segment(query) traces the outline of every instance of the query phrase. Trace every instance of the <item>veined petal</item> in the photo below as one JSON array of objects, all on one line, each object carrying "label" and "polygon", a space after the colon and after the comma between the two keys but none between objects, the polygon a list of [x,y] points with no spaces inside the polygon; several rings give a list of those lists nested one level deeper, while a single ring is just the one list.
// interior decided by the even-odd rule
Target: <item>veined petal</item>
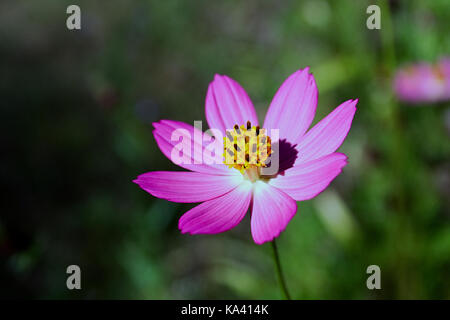
[{"label": "veined petal", "polygon": [[358,99],[354,100],[349,100],[341,104],[328,115],[307,132],[297,145],[298,155],[296,162],[296,166],[299,163],[304,163],[316,159],[334,152],[340,147],[349,132],[354,115],[356,111],[356,106]]},{"label": "veined petal", "polygon": [[309,72],[309,67],[294,73],[287,78],[278,90],[273,99],[267,112],[263,127],[267,129],[279,129],[280,139],[285,139],[292,143],[296,143],[301,138],[312,123],[316,110],[318,96],[318,92],[314,77]]},{"label": "veined petal", "polygon": [[[232,170],[228,168],[223,164],[214,164],[214,159],[210,156],[208,152],[204,152],[205,148],[204,144],[194,138],[194,133],[206,135],[196,128],[183,122],[168,120],[162,120],[159,122],[153,122],[154,129],[153,133],[156,141],[160,149],[166,157],[179,166],[192,171],[212,174],[225,175],[237,175],[240,173],[236,170]],[[175,146],[179,145],[182,144],[190,153],[182,163],[176,163],[172,157],[172,152]],[[172,135],[176,129],[180,136],[180,141],[172,141]],[[199,159],[203,163],[197,164],[195,163],[195,159]]]},{"label": "veined petal", "polygon": [[308,200],[315,197],[327,187],[335,177],[341,173],[342,169],[347,163],[347,158],[345,154],[339,153],[332,153],[332,154],[304,163],[299,164],[287,170],[284,176],[279,176],[269,181],[269,184],[280,189],[297,201]]},{"label": "veined petal", "polygon": [[249,97],[243,88],[234,80],[224,75],[220,75],[216,74],[213,81],[209,85],[206,98],[205,109],[206,118],[210,128],[218,129],[224,132],[228,129],[232,129],[235,124],[241,125],[245,125],[247,121],[251,121],[252,125],[258,125],[258,119],[252,103]]},{"label": "veined petal", "polygon": [[239,185],[243,180],[242,175],[233,176],[227,175],[213,175],[195,172],[178,172],[156,171],[139,175],[137,179],[133,181],[138,184],[141,188],[156,197],[175,202],[192,203],[197,202],[201,202],[215,198],[224,194],[230,191]]},{"label": "veined petal", "polygon": [[279,236],[279,235],[286,227],[289,222],[295,214],[297,210],[297,204],[292,198],[280,190],[266,183],[258,181],[254,183],[253,200],[253,204],[251,222],[251,230],[253,238],[256,244],[261,244],[265,242],[270,241]]},{"label": "veined petal", "polygon": [[250,182],[246,181],[228,193],[222,196],[205,202],[195,207],[184,214],[179,221],[179,228],[183,233],[198,234],[213,234],[226,231],[236,226],[241,221],[248,209],[252,196],[252,187]]}]

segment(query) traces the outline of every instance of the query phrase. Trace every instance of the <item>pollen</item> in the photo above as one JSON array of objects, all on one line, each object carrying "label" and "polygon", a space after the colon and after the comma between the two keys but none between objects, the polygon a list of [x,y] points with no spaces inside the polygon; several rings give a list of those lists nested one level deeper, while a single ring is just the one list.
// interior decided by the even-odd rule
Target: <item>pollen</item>
[{"label": "pollen", "polygon": [[266,167],[269,161],[269,157],[272,153],[271,146],[271,141],[270,137],[266,135],[266,130],[257,126],[252,126],[250,121],[247,121],[246,125],[234,125],[233,130],[227,130],[226,135],[224,138],[224,163],[230,168],[236,168],[243,174],[247,171],[254,171],[261,167]]}]

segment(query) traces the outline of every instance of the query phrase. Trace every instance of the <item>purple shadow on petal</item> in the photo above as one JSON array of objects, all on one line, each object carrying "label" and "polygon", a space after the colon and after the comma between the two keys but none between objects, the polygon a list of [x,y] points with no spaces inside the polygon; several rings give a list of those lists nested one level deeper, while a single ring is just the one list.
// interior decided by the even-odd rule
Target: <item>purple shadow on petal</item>
[{"label": "purple shadow on petal", "polygon": [[[278,153],[279,168],[277,173],[273,175],[263,175],[263,176],[272,178],[278,175],[283,175],[285,171],[293,167],[298,155],[298,151],[295,144],[292,144],[285,139],[282,139],[272,145],[272,149],[274,153]],[[267,162],[268,168],[270,168],[271,161]]]}]

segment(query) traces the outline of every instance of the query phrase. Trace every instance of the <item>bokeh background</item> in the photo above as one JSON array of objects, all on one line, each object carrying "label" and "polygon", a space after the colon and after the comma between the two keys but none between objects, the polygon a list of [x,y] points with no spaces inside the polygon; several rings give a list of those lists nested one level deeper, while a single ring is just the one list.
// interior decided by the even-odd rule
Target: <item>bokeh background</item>
[{"label": "bokeh background", "polygon": [[[42,0],[0,2],[1,200],[0,223],[0,298],[126,299],[277,299],[282,297],[277,284],[269,245],[256,246],[251,239],[248,216],[236,229],[220,235],[197,236],[181,235],[177,228],[178,217],[194,205],[170,203],[150,196],[131,182],[138,174],[155,170],[177,170],[158,149],[151,133],[153,120],[170,119],[185,121],[204,120],[204,101],[207,87],[215,73],[226,74],[239,81],[251,96],[261,121],[272,98],[282,81],[295,70],[310,66],[320,91],[316,123],[340,103],[351,98],[360,98],[351,132],[340,150],[349,155],[349,163],[328,190],[313,200],[299,203],[299,211],[277,242],[291,295],[298,299],[450,299],[450,103],[408,105],[397,101],[391,89],[393,75],[397,67],[416,61],[434,62],[450,52],[450,2],[446,0],[360,1],[347,0],[233,1],[144,0],[140,1],[71,1]],[[382,30],[366,29],[366,7],[372,3],[382,6]],[[79,4],[82,14],[82,31],[66,30],[67,5]],[[75,263],[82,269],[82,291],[66,289],[66,268]],[[382,289],[370,291],[366,286],[366,267],[372,264],[380,265]]]}]

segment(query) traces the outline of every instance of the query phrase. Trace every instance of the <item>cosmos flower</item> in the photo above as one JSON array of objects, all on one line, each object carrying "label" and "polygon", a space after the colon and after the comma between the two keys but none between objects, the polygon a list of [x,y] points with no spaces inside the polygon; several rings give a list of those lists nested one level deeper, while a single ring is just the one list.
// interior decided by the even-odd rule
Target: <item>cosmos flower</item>
[{"label": "cosmos flower", "polygon": [[394,81],[394,90],[398,98],[403,101],[410,103],[420,103],[445,101],[450,99],[450,59],[446,58],[442,58],[437,64],[431,64],[422,62],[414,65],[407,66],[397,71]]},{"label": "cosmos flower", "polygon": [[[258,153],[257,162],[252,164],[247,161],[250,148],[245,146],[245,164],[217,164],[207,160],[204,152],[205,146],[201,145],[191,137],[199,133],[197,128],[183,122],[164,120],[154,123],[154,137],[163,154],[173,161],[171,155],[174,145],[187,143],[186,147],[193,151],[190,156],[192,161],[177,164],[190,171],[178,172],[155,171],[140,175],[134,182],[153,196],[175,202],[192,203],[203,202],[185,213],[179,220],[179,228],[182,233],[199,234],[213,234],[226,231],[238,225],[250,207],[251,215],[251,233],[255,243],[260,244],[274,239],[284,230],[297,211],[297,202],[312,199],[325,189],[348,162],[345,154],[335,152],[343,142],[349,131],[356,109],[357,100],[349,100],[341,104],[328,115],[309,130],[316,111],[318,92],[313,74],[309,74],[309,68],[297,71],[286,79],[273,98],[261,129],[253,105],[245,90],[234,80],[226,76],[216,75],[207,92],[205,111],[209,127],[219,129],[226,138],[226,130],[241,131],[271,132],[270,129],[279,129],[278,147],[272,144],[272,148],[279,150],[279,169],[277,173],[267,176],[261,174],[261,170],[265,165],[262,161],[263,155]],[[184,129],[185,136],[182,141],[171,141],[172,133],[177,129]],[[193,159],[202,152],[204,162],[197,164]],[[231,150],[224,147],[225,154]]]}]

